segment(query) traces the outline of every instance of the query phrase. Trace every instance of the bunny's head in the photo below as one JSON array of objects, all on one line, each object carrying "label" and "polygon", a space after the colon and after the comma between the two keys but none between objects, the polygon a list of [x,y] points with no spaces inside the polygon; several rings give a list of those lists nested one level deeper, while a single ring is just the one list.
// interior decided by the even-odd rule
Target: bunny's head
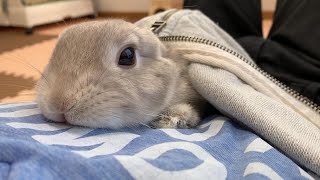
[{"label": "bunny's head", "polygon": [[45,117],[56,122],[66,122],[75,125],[91,127],[101,127],[118,128],[122,127],[148,123],[164,109],[171,100],[178,77],[178,72],[176,64],[171,60],[164,58],[165,48],[155,35],[151,31],[137,27],[133,24],[120,20],[109,20],[105,21],[100,21],[84,23],[70,27],[61,34],[51,57],[50,61],[37,85],[37,101],[41,111]]}]

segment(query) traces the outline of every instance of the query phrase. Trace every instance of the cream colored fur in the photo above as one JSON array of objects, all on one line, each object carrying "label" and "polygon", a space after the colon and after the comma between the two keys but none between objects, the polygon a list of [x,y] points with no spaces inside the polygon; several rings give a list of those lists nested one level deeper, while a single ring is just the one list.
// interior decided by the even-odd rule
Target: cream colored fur
[{"label": "cream colored fur", "polygon": [[[83,23],[72,27],[63,32],[60,36],[51,58],[37,86],[37,101],[42,112],[47,118],[57,122],[67,122],[71,124],[90,127],[100,127],[117,128],[147,124],[153,120],[152,126],[157,127],[177,127],[184,128],[196,126],[200,119],[199,111],[205,100],[191,87],[187,71],[188,62],[179,60],[179,56],[167,50],[154,34],[148,30],[140,28],[133,24],[120,20],[108,20]],[[134,47],[136,54],[136,65],[128,68],[121,67],[117,64],[121,51],[127,47]],[[174,118],[175,123],[171,123],[171,113]]]}]

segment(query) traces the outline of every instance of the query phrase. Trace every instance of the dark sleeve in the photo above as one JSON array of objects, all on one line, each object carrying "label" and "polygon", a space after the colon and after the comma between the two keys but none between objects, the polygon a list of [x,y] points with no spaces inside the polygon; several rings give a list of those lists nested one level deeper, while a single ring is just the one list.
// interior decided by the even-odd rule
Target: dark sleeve
[{"label": "dark sleeve", "polygon": [[226,31],[235,38],[246,36],[262,36],[262,26],[261,4],[261,0],[184,0],[184,8],[195,9],[199,9]]}]

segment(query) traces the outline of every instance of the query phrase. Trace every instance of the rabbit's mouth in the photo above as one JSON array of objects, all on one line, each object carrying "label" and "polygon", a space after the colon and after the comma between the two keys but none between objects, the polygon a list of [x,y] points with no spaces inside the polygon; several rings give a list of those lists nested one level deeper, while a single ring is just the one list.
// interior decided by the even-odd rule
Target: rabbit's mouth
[{"label": "rabbit's mouth", "polygon": [[67,123],[73,125],[94,128],[108,128],[115,129],[127,127],[136,127],[142,125],[148,124],[157,114],[156,112],[154,113],[143,111],[140,109],[135,109],[127,105],[123,106],[111,107],[100,106],[102,107],[86,108],[76,107],[71,109],[71,110],[64,113],[45,113],[45,116],[49,119],[55,122],[63,123]]},{"label": "rabbit's mouth", "polygon": [[64,113],[43,113],[44,116],[49,120],[60,123],[64,123],[68,121],[66,119]]}]

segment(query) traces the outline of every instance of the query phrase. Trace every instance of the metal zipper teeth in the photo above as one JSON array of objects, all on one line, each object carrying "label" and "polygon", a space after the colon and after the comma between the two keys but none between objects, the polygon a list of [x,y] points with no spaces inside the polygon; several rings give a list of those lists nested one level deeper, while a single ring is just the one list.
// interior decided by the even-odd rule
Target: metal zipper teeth
[{"label": "metal zipper teeth", "polygon": [[212,46],[218,48],[231,54],[240,59],[255,69],[264,76],[274,83],[279,87],[292,96],[296,99],[312,109],[316,112],[320,114],[320,106],[314,103],[314,102],[307,98],[301,95],[297,92],[281,82],[263,70],[254,63],[243,56],[237,52],[218,43],[205,39],[196,37],[186,36],[163,36],[158,38],[161,40],[166,42],[170,41],[174,41],[198,43]]}]

